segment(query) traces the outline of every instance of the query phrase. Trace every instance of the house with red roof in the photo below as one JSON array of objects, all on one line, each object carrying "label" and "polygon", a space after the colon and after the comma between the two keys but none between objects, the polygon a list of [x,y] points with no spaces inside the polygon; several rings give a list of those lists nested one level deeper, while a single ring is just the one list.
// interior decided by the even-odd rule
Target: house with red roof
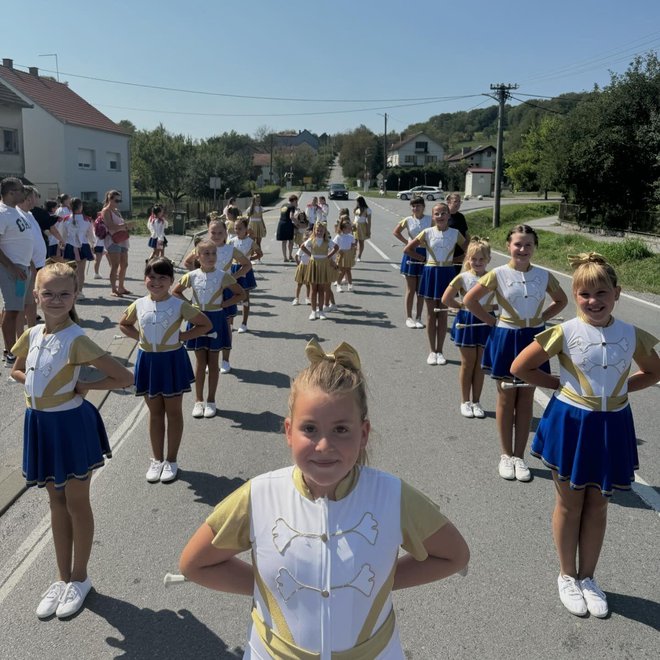
[{"label": "house with red roof", "polygon": [[0,179],[10,176],[24,178],[25,170],[23,135],[23,124],[22,113],[24,108],[32,108],[30,104],[26,102],[5,85],[0,82]]},{"label": "house with red roof", "polygon": [[422,167],[438,163],[444,159],[444,150],[442,146],[423,132],[419,132],[396,143],[390,146],[387,153],[387,161],[388,167]]},{"label": "house with red roof", "polygon": [[23,145],[26,178],[38,187],[44,199],[52,199],[64,192],[87,201],[102,201],[107,190],[116,189],[122,194],[122,210],[130,209],[129,133],[74,92],[67,83],[61,83],[47,76],[40,76],[37,67],[30,67],[27,72],[15,68],[11,59],[4,58],[0,67],[0,83],[29,106],[22,109]]}]

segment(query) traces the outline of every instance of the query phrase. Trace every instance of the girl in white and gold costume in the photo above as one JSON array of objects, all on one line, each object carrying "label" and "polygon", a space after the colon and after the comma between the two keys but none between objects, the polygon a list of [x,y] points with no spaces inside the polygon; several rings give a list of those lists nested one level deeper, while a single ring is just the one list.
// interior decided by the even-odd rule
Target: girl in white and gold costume
[{"label": "girl in white and gold costume", "polygon": [[[540,421],[531,452],[551,468],[556,488],[556,504],[553,516],[553,531],[560,562],[559,589],[560,599],[571,613],[581,616],[588,612],[597,617],[608,615],[607,599],[594,578],[606,527],[608,498],[614,489],[628,490],[638,467],[636,436],[627,394],[654,385],[660,378],[660,359],[653,349],[659,340],[637,327],[612,317],[611,313],[620,294],[615,272],[601,255],[590,253],[570,258],[574,269],[573,292],[578,310],[578,317],[540,333],[512,364],[512,373],[528,382],[556,390]],[[555,354],[559,358],[560,374],[558,378],[542,372],[539,367]],[[640,369],[630,376],[632,360]]]},{"label": "girl in white and gold costume", "polygon": [[307,281],[311,286],[311,298],[312,310],[308,320],[322,319],[326,318],[323,307],[327,292],[330,288],[330,284],[335,280],[337,275],[335,266],[332,258],[339,248],[330,238],[326,225],[318,221],[314,226],[312,236],[301,245],[301,251],[310,256],[310,261],[307,268]]},{"label": "girl in white and gold costume", "polygon": [[[297,376],[292,386],[285,432],[296,465],[253,478],[220,503],[190,540],[181,557],[181,569],[188,578],[210,588],[253,596],[252,622],[244,658],[356,659],[360,658],[402,660],[404,656],[395,621],[390,591],[434,581],[458,572],[468,564],[469,550],[460,533],[423,494],[393,475],[363,466],[370,428],[364,380],[356,350],[343,342],[332,354],[325,354],[314,340],[306,348],[311,364]],[[237,559],[235,555],[250,548],[252,565]],[[410,553],[398,557],[399,546]]]}]

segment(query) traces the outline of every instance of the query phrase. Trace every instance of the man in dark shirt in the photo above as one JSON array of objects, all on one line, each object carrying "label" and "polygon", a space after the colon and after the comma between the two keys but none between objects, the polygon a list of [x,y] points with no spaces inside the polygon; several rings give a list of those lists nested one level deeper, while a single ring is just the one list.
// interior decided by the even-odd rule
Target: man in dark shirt
[{"label": "man in dark shirt", "polygon": [[[47,247],[49,243],[48,238],[48,234],[51,234],[61,242],[61,237],[54,226],[57,223],[58,219],[54,212],[57,205],[55,201],[47,201],[45,207],[36,206],[30,211],[38,224]],[[39,199],[39,193],[35,191],[35,197]]]},{"label": "man in dark shirt", "polygon": [[[466,241],[470,241],[468,226],[464,215],[459,212],[461,201],[460,193],[452,193],[447,196],[446,201],[449,208],[450,218],[448,222],[448,226],[456,229],[465,237]],[[464,250],[457,245],[454,251],[453,261],[456,274],[461,272],[464,256]]]}]

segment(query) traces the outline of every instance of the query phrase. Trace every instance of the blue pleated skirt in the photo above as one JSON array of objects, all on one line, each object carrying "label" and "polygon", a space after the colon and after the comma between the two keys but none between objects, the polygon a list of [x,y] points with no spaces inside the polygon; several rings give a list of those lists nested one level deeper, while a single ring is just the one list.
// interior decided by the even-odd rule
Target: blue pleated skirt
[{"label": "blue pleated skirt", "polygon": [[[78,247],[80,260],[94,261],[94,257],[90,245],[87,243],[83,243],[79,249]],[[63,257],[66,260],[75,260],[75,249],[73,245],[67,243],[64,248]]]},{"label": "blue pleated skirt", "polygon": [[[224,310],[226,317],[231,319],[237,315],[237,305],[235,304],[228,307],[225,307]],[[225,301],[233,297],[234,293],[228,288],[223,289],[223,300]]]},{"label": "blue pleated skirt", "polygon": [[[252,268],[244,277],[237,278],[237,282],[247,291],[254,289],[257,287],[255,275]],[[231,274],[234,275],[242,266],[239,264],[232,264],[231,269]]]},{"label": "blue pleated skirt", "polygon": [[634,471],[639,467],[635,431],[630,405],[616,412],[587,411],[553,397],[544,412],[531,447],[531,453],[542,460],[546,466],[557,472],[559,480],[570,481],[571,488],[582,489],[588,486],[599,488],[604,496],[610,496],[613,489],[628,490],[635,479]]},{"label": "blue pleated skirt", "polygon": [[418,295],[425,298],[437,300],[441,299],[447,287],[454,277],[454,271],[453,266],[430,266],[424,265],[418,287]]},{"label": "blue pleated skirt", "polygon": [[[456,346],[463,347],[485,347],[488,338],[491,332],[492,328],[486,325],[482,325],[483,322],[466,309],[460,309],[457,314],[450,330],[450,335]],[[478,323],[477,327],[457,328],[457,324],[464,324],[471,326]]]},{"label": "blue pleated skirt", "polygon": [[73,478],[83,480],[87,478],[90,471],[103,466],[105,457],[111,458],[111,451],[105,427],[98,410],[90,403],[84,399],[81,405],[71,410],[51,412],[28,408],[25,413],[23,447],[23,475],[28,486],[44,487],[50,481],[59,489],[64,488],[68,480]]},{"label": "blue pleated skirt", "polygon": [[180,395],[191,390],[190,384],[194,382],[194,373],[186,350],[182,346],[176,350],[164,352],[150,352],[139,349],[135,366],[135,378],[136,396],[147,396],[151,398],[161,395],[166,398]]},{"label": "blue pleated skirt", "polygon": [[[148,241],[148,247],[152,249],[156,249],[158,246],[158,239],[155,237],[151,237]],[[167,246],[168,242],[166,238],[164,238],[162,244],[163,248]]]},{"label": "blue pleated skirt", "polygon": [[[404,252],[401,262],[400,269],[400,273],[405,276],[412,277],[421,277],[424,266],[424,261],[420,261],[418,262],[412,259],[409,255]],[[418,247],[415,251],[417,254],[426,258],[426,248]]]},{"label": "blue pleated skirt", "polygon": [[[519,353],[534,340],[534,336],[542,331],[544,327],[508,329],[497,326],[492,328],[485,346],[482,361],[482,369],[490,373],[491,378],[513,380],[514,378],[510,371],[510,366]],[[545,362],[539,368],[547,373],[551,373],[549,362]]]},{"label": "blue pleated skirt", "polygon": [[[204,314],[211,320],[213,327],[211,332],[217,333],[217,337],[214,338],[206,336],[198,337],[194,339],[186,341],[185,346],[187,350],[201,350],[218,351],[232,348],[232,336],[231,329],[227,315],[224,309],[213,311],[205,311]],[[189,330],[194,326],[188,323],[186,329]]]}]

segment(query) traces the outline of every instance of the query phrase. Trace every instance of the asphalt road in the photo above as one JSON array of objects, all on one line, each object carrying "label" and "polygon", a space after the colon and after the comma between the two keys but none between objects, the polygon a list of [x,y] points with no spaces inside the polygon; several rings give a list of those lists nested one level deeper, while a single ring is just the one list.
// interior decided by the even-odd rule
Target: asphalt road
[{"label": "asphalt road", "polygon": [[[282,430],[290,378],[305,365],[304,346],[315,335],[329,351],[344,339],[358,348],[369,381],[371,418],[370,463],[407,479],[437,502],[468,540],[473,555],[468,574],[394,595],[403,645],[409,658],[502,658],[514,655],[530,658],[657,658],[660,652],[658,513],[634,493],[616,494],[610,506],[608,531],[597,575],[608,595],[612,614],[607,620],[575,618],[564,609],[555,593],[558,566],[550,534],[553,490],[549,471],[538,461],[530,459],[534,479],[529,483],[506,482],[497,475],[499,448],[494,419],[495,387],[487,383],[482,401],[489,415],[485,420],[467,420],[458,415],[458,350],[446,343],[447,366],[426,366],[426,333],[403,326],[402,281],[397,270],[402,250],[390,232],[409,207],[404,201],[373,199],[373,237],[354,273],[355,292],[336,295],[340,309],[326,321],[309,321],[307,306],[292,307],[294,265],[281,263],[281,250],[274,239],[277,211],[268,213],[264,263],[257,267],[258,290],[254,293],[249,334],[235,335],[231,374],[221,376],[218,401],[219,415],[211,421],[190,418],[191,396],[184,398],[186,420],[180,457],[181,477],[171,485],[148,484],[144,478],[150,456],[144,405],[131,395],[111,394],[101,410],[115,446],[114,457],[94,478],[92,493],[97,532],[89,570],[94,586],[83,610],[70,621],[38,621],[34,612],[42,592],[55,577],[55,564],[49,532],[47,494],[34,488],[24,493],[0,519],[0,658],[233,658],[240,657],[249,619],[250,599],[211,592],[189,584],[164,589],[163,574],[176,570],[181,547],[217,502],[249,477],[290,463]],[[637,426],[642,478],[651,485],[660,485],[658,387],[631,396]],[[0,466],[20,462],[21,392],[4,381],[0,386]],[[111,345],[124,303],[94,296],[80,306],[84,325],[101,345]],[[638,302],[624,297],[615,312],[625,319],[657,332],[658,301]],[[134,240],[130,288],[141,296],[144,289],[138,278],[146,241]],[[168,256],[181,257],[188,247],[188,239],[173,237]],[[504,262],[496,255],[491,266]]]}]

